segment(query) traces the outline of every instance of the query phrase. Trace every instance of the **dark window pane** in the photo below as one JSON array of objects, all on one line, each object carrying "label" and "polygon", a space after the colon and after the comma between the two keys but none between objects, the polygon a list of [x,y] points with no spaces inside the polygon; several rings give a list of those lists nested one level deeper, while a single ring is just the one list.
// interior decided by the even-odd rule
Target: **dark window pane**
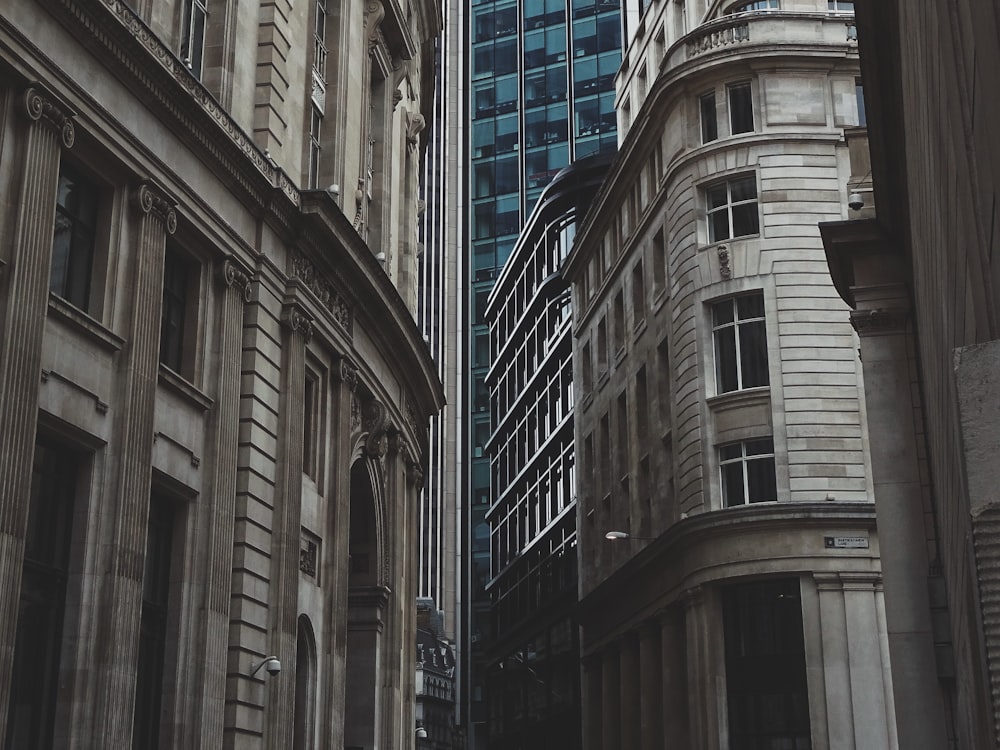
[{"label": "dark window pane", "polygon": [[777,500],[774,458],[758,458],[747,462],[748,501],[752,503]]},{"label": "dark window pane", "polygon": [[709,241],[713,242],[721,241],[730,238],[728,214],[726,210],[723,209],[709,215]]},{"label": "dark window pane", "polygon": [[160,362],[176,372],[181,373],[184,342],[183,340],[187,302],[189,277],[189,266],[177,251],[168,246],[164,261],[163,296],[161,316],[160,355]]},{"label": "dark window pane", "polygon": [[714,93],[709,93],[700,97],[700,101],[702,132],[702,142],[707,143],[716,140],[718,137],[716,102]]},{"label": "dark window pane", "polygon": [[98,209],[98,188],[65,166],[60,172],[53,240],[53,250],[49,290],[81,309],[87,310]]},{"label": "dark window pane", "polygon": [[727,205],[727,186],[723,184],[709,188],[707,192],[708,204],[709,210]]},{"label": "dark window pane", "polygon": [[716,331],[715,336],[718,392],[722,393],[737,390],[739,386],[735,341],[735,328],[729,327]]},{"label": "dark window pane", "polygon": [[732,210],[733,222],[733,237],[738,237],[756,234],[759,232],[758,215],[757,203],[750,203],[741,205],[733,206]]},{"label": "dark window pane", "polygon": [[754,131],[751,87],[750,82],[731,85],[728,87],[731,129],[731,133],[736,134]]},{"label": "dark window pane", "polygon": [[766,334],[764,321],[753,321],[755,322],[740,324],[740,363],[742,378],[742,388],[748,388],[769,384]]},{"label": "dark window pane", "polygon": [[742,462],[736,462],[731,464],[727,464],[722,467],[722,490],[725,506],[730,507],[741,505],[745,503],[743,479],[743,466]]},{"label": "dark window pane", "polygon": [[763,295],[758,294],[740,296],[736,298],[737,313],[740,320],[746,320],[764,317],[764,304]]},{"label": "dark window pane", "polygon": [[772,455],[774,451],[772,438],[761,439],[746,441],[745,446],[745,453],[747,456],[762,455]]},{"label": "dark window pane", "polygon": [[725,302],[719,303],[713,306],[713,321],[716,326],[728,323],[732,323],[734,319],[733,314],[733,305],[731,300],[726,300]]},{"label": "dark window pane", "polygon": [[734,203],[755,199],[757,196],[756,178],[754,176],[731,181],[729,184],[731,192],[731,201]]}]

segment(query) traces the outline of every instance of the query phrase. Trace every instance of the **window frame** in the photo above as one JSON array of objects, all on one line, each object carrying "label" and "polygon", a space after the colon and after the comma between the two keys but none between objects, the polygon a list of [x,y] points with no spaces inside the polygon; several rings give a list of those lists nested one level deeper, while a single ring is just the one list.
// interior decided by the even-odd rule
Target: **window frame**
[{"label": "window frame", "polygon": [[182,11],[182,16],[179,57],[197,79],[201,81],[204,71],[204,58],[205,40],[208,24],[208,0],[185,0]]},{"label": "window frame", "polygon": [[[755,172],[732,175],[724,179],[707,184],[703,187],[702,192],[705,206],[706,228],[708,244],[712,244],[751,237],[759,236],[761,225],[759,209],[760,193],[757,183],[757,176]],[[733,209],[751,205],[754,207],[753,215],[754,231],[738,234],[736,232]],[[733,187],[738,184],[745,184],[753,186],[753,197],[733,201]],[[725,211],[727,219],[726,236],[716,236],[716,230],[713,220],[714,215]],[[712,192],[724,186],[726,193],[725,202],[716,206],[711,206],[711,198]]]},{"label": "window frame", "polygon": [[[716,393],[720,395],[753,389],[769,387],[770,383],[766,305],[766,300],[762,290],[754,290],[716,300],[710,302],[710,309]],[[755,335],[759,337],[759,347],[755,354],[763,360],[762,374],[764,382],[749,382],[761,378],[751,378],[749,374],[744,372],[748,358],[744,357],[744,348],[751,342],[744,339]],[[732,356],[735,366],[735,387],[728,387],[723,383],[722,366],[721,348],[729,343],[723,340],[723,334],[732,329]],[[741,317],[740,300],[745,300],[759,297],[762,313],[751,317]],[[731,306],[732,315],[730,320],[719,322],[717,312],[724,306]]]},{"label": "window frame", "polygon": [[[730,136],[756,132],[756,121],[754,115],[752,80],[733,81],[726,84],[726,96],[729,118]],[[741,92],[746,91],[744,103],[738,107],[734,104],[734,92]],[[737,125],[737,114],[741,121],[749,120],[749,128],[744,121]]]},{"label": "window frame", "polygon": [[[719,444],[718,451],[721,505],[725,508],[740,507],[762,503],[777,502],[777,482],[775,453],[773,436],[750,438]],[[773,497],[759,497],[754,499],[751,486],[751,473],[762,467],[754,466],[751,470],[751,465],[762,464],[769,463],[770,467],[768,489],[773,489]],[[739,495],[741,502],[730,502],[736,495],[736,491],[730,491],[730,485],[727,479],[727,467],[740,466],[741,485]],[[739,454],[726,457],[723,452],[739,448]]]},{"label": "window frame", "polygon": [[[160,336],[158,358],[159,364],[190,382],[194,381],[197,368],[198,338],[200,303],[200,288],[202,272],[202,261],[186,249],[185,245],[172,238],[168,238],[164,256],[164,268],[162,289]],[[166,337],[168,322],[168,297],[172,293],[181,311],[177,349],[173,352],[164,352],[165,347],[169,346]],[[168,275],[172,264],[184,270],[181,282],[174,291],[168,288],[170,280]],[[183,297],[179,292],[183,286]]]},{"label": "window frame", "polygon": [[[55,211],[56,215],[53,229],[52,254],[49,278],[49,291],[80,310],[89,313],[93,300],[95,268],[105,202],[102,187],[90,174],[73,163],[60,163]],[[64,180],[73,186],[67,189],[66,198],[72,195],[71,189],[84,194],[86,200],[92,203],[86,211],[87,216],[81,216],[79,207],[72,210],[64,201]],[[57,256],[61,255],[60,222],[68,222],[69,240],[62,263]],[[66,270],[60,279],[55,278],[61,267]],[[80,274],[84,276],[81,287],[77,285]]]},{"label": "window frame", "polygon": [[705,144],[713,142],[719,139],[718,126],[717,101],[715,89],[705,92],[698,97],[700,125],[701,143]]}]

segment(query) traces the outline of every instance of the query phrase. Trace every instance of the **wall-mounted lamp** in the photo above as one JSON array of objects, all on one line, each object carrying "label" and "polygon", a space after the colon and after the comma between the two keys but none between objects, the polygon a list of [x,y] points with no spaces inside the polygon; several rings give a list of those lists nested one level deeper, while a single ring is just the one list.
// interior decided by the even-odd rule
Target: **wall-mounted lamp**
[{"label": "wall-mounted lamp", "polygon": [[266,668],[267,672],[272,675],[276,675],[280,673],[281,669],[281,661],[275,656],[269,656],[255,666],[250,675],[251,679],[259,672],[261,668]]},{"label": "wall-mounted lamp", "polygon": [[384,252],[380,251],[375,256],[376,260],[381,264],[385,264],[387,257]]},{"label": "wall-mounted lamp", "polygon": [[655,539],[655,537],[645,537],[635,536],[625,531],[613,530],[615,531],[610,531],[605,534],[605,539],[612,541],[628,539],[650,541]]}]

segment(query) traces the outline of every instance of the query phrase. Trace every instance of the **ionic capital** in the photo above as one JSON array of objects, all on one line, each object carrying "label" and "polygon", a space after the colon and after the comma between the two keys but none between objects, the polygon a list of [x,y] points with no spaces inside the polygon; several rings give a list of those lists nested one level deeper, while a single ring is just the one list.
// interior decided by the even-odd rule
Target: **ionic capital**
[{"label": "ionic capital", "polygon": [[223,262],[220,268],[220,274],[221,278],[228,287],[237,289],[245,303],[250,303],[252,295],[252,279],[243,267],[235,262],[232,258],[226,258]]},{"label": "ionic capital", "polygon": [[281,321],[288,329],[294,333],[300,333],[306,342],[311,338],[313,326],[311,318],[295,305],[287,305],[284,309],[281,317]]},{"label": "ionic capital", "polygon": [[61,104],[53,100],[44,92],[32,85],[23,93],[23,102],[27,116],[33,121],[43,123],[48,125],[59,134],[62,145],[67,149],[72,147],[75,141],[75,126],[72,120],[73,112],[69,111]]},{"label": "ionic capital", "polygon": [[173,201],[159,188],[149,180],[143,180],[134,191],[134,202],[143,213],[155,215],[162,220],[168,234],[173,234],[177,227],[177,216]]}]

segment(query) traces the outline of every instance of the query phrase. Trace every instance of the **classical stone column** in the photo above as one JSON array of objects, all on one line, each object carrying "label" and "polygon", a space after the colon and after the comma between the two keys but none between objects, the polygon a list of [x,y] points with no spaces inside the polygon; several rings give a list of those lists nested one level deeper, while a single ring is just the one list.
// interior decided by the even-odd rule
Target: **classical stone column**
[{"label": "classical stone column", "polygon": [[620,747],[621,730],[620,693],[620,677],[619,650],[618,643],[606,645],[603,651],[603,659],[601,672],[602,678],[602,745],[603,750],[615,750]]},{"label": "classical stone column", "polygon": [[920,405],[914,403],[914,380],[910,367],[909,298],[902,284],[889,283],[855,288],[856,310],[850,317],[860,337],[876,510],[885,593],[886,619],[893,678],[899,745],[908,750],[928,750],[947,746],[944,702],[939,682],[930,613],[928,540],[918,459],[917,435],[924,431],[916,421]]},{"label": "classical stone column", "polygon": [[661,701],[659,705],[660,721],[665,747],[690,747],[688,731],[692,699],[688,683],[686,606],[682,605],[664,612],[659,616],[660,639]]},{"label": "classical stone column", "polygon": [[233,553],[233,529],[237,488],[237,463],[244,308],[251,295],[251,272],[234,258],[227,258],[218,265],[215,273],[219,292],[216,323],[217,357],[213,359],[214,375],[214,408],[210,418],[209,434],[213,436],[213,444],[209,491],[198,511],[202,517],[199,527],[205,531],[197,540],[205,548],[199,552],[202,592],[202,617],[194,631],[197,635],[191,648],[194,658],[191,671],[181,671],[193,680],[184,693],[197,698],[197,716],[184,724],[192,734],[180,738],[181,743],[191,746],[221,745],[223,737]]},{"label": "classical stone column", "polygon": [[61,148],[71,148],[76,136],[71,111],[34,86],[26,90],[21,99],[21,112],[27,120],[15,168],[21,176],[18,195],[11,201],[17,207],[9,265],[0,268],[0,381],[0,425],[0,530],[0,609],[0,728],[6,725],[19,599],[35,437],[43,334],[47,307],[55,215],[55,205]]},{"label": "classical stone column", "polygon": [[133,713],[152,464],[153,422],[159,363],[163,268],[167,236],[176,230],[177,217],[172,203],[152,182],[144,181],[135,189],[132,200],[137,211],[138,231],[129,264],[127,309],[131,311],[124,334],[127,343],[120,356],[117,374],[119,383],[113,407],[118,413],[114,434],[116,452],[99,511],[112,519],[112,542],[102,563],[105,572],[100,600],[102,614],[97,647],[98,691],[94,730],[101,746],[130,747]]},{"label": "classical stone column", "polygon": [[[296,664],[296,650],[303,455],[302,427],[305,380],[305,359],[306,345],[312,333],[312,322],[299,306],[291,304],[283,308],[281,320],[283,327],[281,387],[277,449],[278,472],[271,538],[271,570],[269,606],[269,631],[265,649],[286,665]],[[294,733],[293,712],[282,710],[265,711],[265,747],[291,747]],[[266,703],[273,709],[294,706],[295,682],[289,670],[289,679],[268,680]]]},{"label": "classical stone column", "polygon": [[640,717],[639,704],[640,700],[639,683],[639,643],[636,634],[628,633],[621,639],[620,658],[620,696],[621,748],[639,748],[640,730]]},{"label": "classical stone column", "polygon": [[663,746],[663,710],[662,699],[663,659],[661,649],[661,626],[656,622],[647,621],[642,624],[639,631],[639,691],[640,737],[639,747],[643,750],[660,750]]}]

